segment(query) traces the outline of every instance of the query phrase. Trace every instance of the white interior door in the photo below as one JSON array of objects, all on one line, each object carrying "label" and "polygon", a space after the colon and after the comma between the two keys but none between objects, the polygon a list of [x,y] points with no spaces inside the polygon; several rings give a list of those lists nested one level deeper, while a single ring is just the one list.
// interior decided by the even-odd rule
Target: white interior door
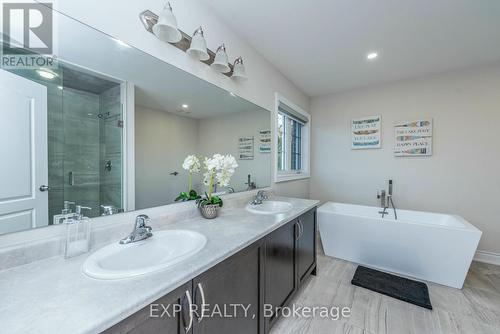
[{"label": "white interior door", "polygon": [[45,86],[0,69],[0,234],[33,228],[40,226],[48,225],[48,191],[39,187],[48,186],[47,139],[47,90]]}]

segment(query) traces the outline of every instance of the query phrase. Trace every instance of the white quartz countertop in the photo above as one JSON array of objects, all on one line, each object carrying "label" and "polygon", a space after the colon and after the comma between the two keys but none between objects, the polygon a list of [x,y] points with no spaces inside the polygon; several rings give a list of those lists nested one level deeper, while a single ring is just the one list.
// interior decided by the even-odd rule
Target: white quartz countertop
[{"label": "white quartz countertop", "polygon": [[204,249],[194,256],[168,269],[147,275],[127,279],[107,281],[92,279],[82,273],[82,265],[89,254],[66,260],[61,257],[51,258],[16,267],[0,272],[0,332],[5,333],[66,333],[99,333],[115,324],[227,258],[286,223],[318,205],[319,201],[287,198],[276,198],[293,204],[293,209],[286,213],[274,215],[260,215],[247,212],[244,208],[222,209],[218,218],[211,220],[200,218],[190,219],[168,224],[165,229],[185,229],[199,232],[206,236],[208,241]]}]

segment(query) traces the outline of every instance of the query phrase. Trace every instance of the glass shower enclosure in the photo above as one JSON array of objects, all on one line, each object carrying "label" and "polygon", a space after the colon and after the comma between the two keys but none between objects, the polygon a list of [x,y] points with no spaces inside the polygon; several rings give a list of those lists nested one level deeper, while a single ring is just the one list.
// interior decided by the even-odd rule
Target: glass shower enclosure
[{"label": "glass shower enclosure", "polygon": [[47,87],[48,145],[49,215],[47,225],[60,223],[53,217],[62,213],[67,209],[74,211],[76,205],[90,208],[83,213],[89,217],[121,212],[124,207],[123,184],[123,120],[124,82],[110,78],[83,68],[60,62],[56,68],[46,69],[42,68],[32,69],[12,70],[13,73],[43,85]]}]

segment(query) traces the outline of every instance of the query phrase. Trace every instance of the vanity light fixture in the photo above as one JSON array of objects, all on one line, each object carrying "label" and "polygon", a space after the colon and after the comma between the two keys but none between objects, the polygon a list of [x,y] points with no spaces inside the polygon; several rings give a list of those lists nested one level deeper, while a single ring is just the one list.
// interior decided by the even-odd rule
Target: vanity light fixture
[{"label": "vanity light fixture", "polygon": [[51,80],[58,76],[57,74],[49,70],[45,69],[39,69],[41,70],[36,70],[37,74],[43,78]]},{"label": "vanity light fixture", "polygon": [[205,61],[211,58],[207,51],[207,46],[202,27],[200,26],[193,34],[193,36],[191,40],[189,49],[185,52],[191,56],[201,61]]},{"label": "vanity light fixture", "polygon": [[[235,61],[234,64],[238,64],[239,69],[233,77],[233,62],[229,63],[224,43],[214,52],[207,48],[202,28],[200,26],[191,36],[182,31],[177,28],[177,22],[172,12],[171,6],[168,2],[160,16],[149,10],[144,10],[139,14],[139,18],[145,29],[147,31],[157,36],[160,40],[168,42],[173,46],[185,52],[204,63],[212,67],[214,71],[221,73],[228,77],[238,79],[246,79],[246,72],[242,60]],[[166,38],[173,35],[176,38]]]},{"label": "vanity light fixture", "polygon": [[63,90],[63,86],[58,86],[58,89]]},{"label": "vanity light fixture", "polygon": [[222,73],[226,73],[231,71],[231,69],[228,62],[228,56],[226,52],[226,48],[224,43],[218,47],[216,53],[214,62],[211,65],[212,69],[217,72]]},{"label": "vanity light fixture", "polygon": [[376,52],[371,52],[367,54],[366,58],[369,60],[373,60],[377,58],[378,57],[378,53]]},{"label": "vanity light fixture", "polygon": [[167,2],[159,16],[157,22],[152,28],[153,32],[160,40],[171,43],[176,43],[182,40],[182,33],[178,30],[177,19],[173,13],[172,8],[169,1]]},{"label": "vanity light fixture", "polygon": [[247,78],[245,66],[244,66],[242,57],[238,57],[235,61],[233,65],[233,71],[232,78],[240,80],[246,80]]}]

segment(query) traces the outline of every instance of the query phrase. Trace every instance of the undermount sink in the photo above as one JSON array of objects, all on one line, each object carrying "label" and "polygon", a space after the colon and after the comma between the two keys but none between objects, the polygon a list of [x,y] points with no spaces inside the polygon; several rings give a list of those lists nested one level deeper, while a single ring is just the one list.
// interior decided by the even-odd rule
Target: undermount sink
[{"label": "undermount sink", "polygon": [[168,230],[164,231],[153,232],[153,236],[145,240],[128,244],[120,244],[117,242],[104,247],[89,256],[83,265],[83,272],[87,275],[94,278],[107,280],[127,278],[150,273],[165,269],[184,260],[198,253],[206,245],[207,241],[205,236],[197,232],[185,230]]},{"label": "undermount sink", "polygon": [[246,210],[253,213],[260,214],[275,214],[284,213],[291,210],[293,208],[291,204],[287,202],[279,201],[265,201],[260,204],[254,205],[249,203],[246,207]]}]

